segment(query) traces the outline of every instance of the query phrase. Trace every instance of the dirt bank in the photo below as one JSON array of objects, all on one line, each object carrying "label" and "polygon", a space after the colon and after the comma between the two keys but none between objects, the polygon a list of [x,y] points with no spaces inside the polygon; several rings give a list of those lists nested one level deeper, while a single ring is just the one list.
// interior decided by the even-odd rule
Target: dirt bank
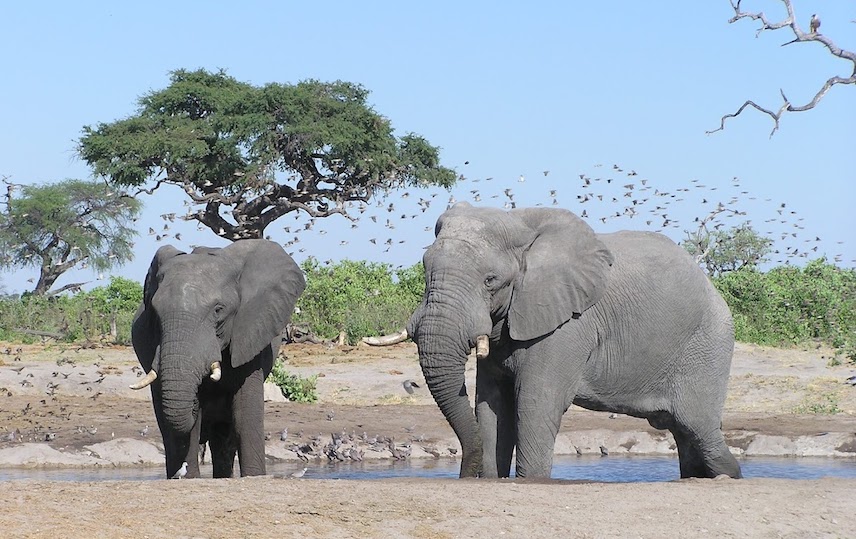
[{"label": "dirt bank", "polygon": [[[816,481],[751,480],[737,481],[679,481],[663,484],[623,485],[473,481],[407,480],[363,482],[265,479],[129,483],[6,482],[0,501],[0,525],[9,537],[271,537],[481,537],[498,534],[534,537],[562,534],[572,537],[661,537],[680,528],[683,536],[818,537],[856,537],[852,495],[856,481],[827,479]],[[139,376],[133,354],[128,348],[86,348],[0,345],[0,466],[162,466],[159,439],[147,391],[133,392],[126,387]],[[424,386],[409,396],[402,387],[403,380],[422,380],[412,343],[386,348],[295,345],[283,348],[289,371],[318,376],[319,404],[305,405],[273,401],[266,404],[267,453],[271,461],[297,459],[290,446],[339,431],[354,437],[353,446],[365,449],[364,458],[391,459],[389,450],[367,450],[371,439],[389,437],[412,450],[411,458],[448,458],[459,446]],[[853,459],[856,454],[856,389],[842,383],[854,370],[831,365],[823,350],[787,351],[737,345],[723,427],[734,453],[748,455],[822,455]],[[572,409],[564,418],[556,449],[560,453],[595,453],[602,444],[612,453],[673,453],[672,437],[637,419]],[[156,511],[139,532],[128,529],[132,522],[143,521],[155,498]],[[284,443],[279,436],[286,426],[289,433]],[[468,372],[472,382],[474,362]]]}]

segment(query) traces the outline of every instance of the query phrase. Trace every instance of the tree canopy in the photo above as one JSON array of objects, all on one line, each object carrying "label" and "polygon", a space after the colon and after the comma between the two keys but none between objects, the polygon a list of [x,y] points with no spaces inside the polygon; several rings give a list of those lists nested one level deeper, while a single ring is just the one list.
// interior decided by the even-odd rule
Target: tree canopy
[{"label": "tree canopy", "polygon": [[706,271],[710,276],[715,277],[731,271],[735,271],[745,267],[754,267],[766,261],[771,251],[772,240],[757,233],[747,222],[726,230],[715,229],[711,232],[702,227],[693,232],[687,232],[687,238],[683,243],[684,247]]},{"label": "tree canopy", "polygon": [[[55,294],[67,289],[79,288],[83,283],[68,284],[56,290],[50,290],[61,275],[76,266],[103,271],[132,259],[132,239],[137,233],[130,225],[139,214],[141,206],[139,201],[104,183],[72,179],[57,183],[39,186],[7,184],[6,210],[0,213],[0,268],[37,267],[41,271],[33,292],[37,295]],[[14,196],[17,189],[21,190],[20,196]]]},{"label": "tree canopy", "polygon": [[174,70],[169,87],[142,96],[137,113],[127,119],[84,127],[78,152],[97,174],[120,186],[135,186],[150,194],[164,183],[180,186],[191,199],[190,210],[181,218],[198,221],[226,239],[261,238],[267,225],[289,212],[301,210],[313,218],[340,214],[351,219],[349,209],[396,188],[434,185],[449,187],[456,182],[455,172],[439,164],[439,149],[420,136],[412,133],[396,138],[390,123],[367,104],[368,90],[357,84],[340,81],[329,83],[310,79],[296,84],[269,83],[259,87],[240,82],[223,72]]}]

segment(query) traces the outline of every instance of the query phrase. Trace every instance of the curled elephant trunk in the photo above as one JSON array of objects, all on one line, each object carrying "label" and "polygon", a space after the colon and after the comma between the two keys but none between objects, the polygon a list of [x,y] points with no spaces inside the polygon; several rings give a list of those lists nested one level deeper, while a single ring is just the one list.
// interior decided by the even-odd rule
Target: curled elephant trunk
[{"label": "curled elephant trunk", "polygon": [[396,333],[395,333],[378,337],[363,337],[362,342],[372,346],[388,346],[402,342],[409,337],[407,330],[405,329]]}]

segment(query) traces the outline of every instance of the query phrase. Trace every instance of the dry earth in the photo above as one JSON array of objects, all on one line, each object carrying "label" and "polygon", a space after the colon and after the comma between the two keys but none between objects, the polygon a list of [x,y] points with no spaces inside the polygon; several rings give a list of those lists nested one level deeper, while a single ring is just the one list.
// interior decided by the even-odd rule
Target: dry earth
[{"label": "dry earth", "polygon": [[[642,484],[401,479],[377,481],[285,480],[271,476],[264,478],[220,480],[73,483],[29,480],[0,483],[0,527],[5,537],[477,537],[500,535],[511,537],[660,537],[677,532],[686,537],[855,537],[856,480],[695,480]],[[23,346],[0,344],[0,466],[163,466],[148,390],[133,392],[126,387],[136,378],[134,353],[122,347]],[[290,461],[300,468],[290,444],[339,432],[394,438],[400,447],[410,442],[413,458],[433,458],[431,450],[448,460],[458,443],[424,386],[409,396],[402,387],[403,380],[422,381],[413,344],[385,348],[290,345],[283,348],[289,371],[318,376],[319,404],[307,405],[273,401],[266,403],[266,428],[272,435],[266,448],[271,462]],[[856,459],[856,390],[842,382],[854,369],[831,365],[824,350],[784,350],[737,345],[723,427],[734,453],[744,455],[811,455]],[[556,453],[597,452],[602,444],[612,453],[673,453],[672,438],[637,419],[573,409],[564,417]],[[391,459],[389,450],[365,451],[365,458]],[[288,426],[289,440],[279,441],[279,432]],[[474,359],[467,374],[474,376]],[[148,435],[139,433],[148,424]]]}]

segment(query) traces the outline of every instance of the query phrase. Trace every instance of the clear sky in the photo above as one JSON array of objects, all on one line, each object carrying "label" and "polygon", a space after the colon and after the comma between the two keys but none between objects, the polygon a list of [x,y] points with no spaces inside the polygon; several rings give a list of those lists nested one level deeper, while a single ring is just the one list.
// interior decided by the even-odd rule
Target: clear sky
[{"label": "clear sky", "polygon": [[[421,260],[422,249],[432,241],[433,224],[452,197],[481,205],[556,206],[586,213],[595,230],[662,229],[677,241],[719,202],[747,211],[747,216],[724,221],[730,226],[748,218],[759,232],[771,232],[778,250],[840,257],[840,266],[856,267],[856,95],[852,86],[835,87],[814,111],[786,115],[777,134],[770,139],[771,119],[751,110],[728,123],[724,132],[705,135],[747,98],[774,109],[780,105],[780,87],[794,103],[806,103],[829,76],[849,74],[849,63],[832,58],[818,43],[779,47],[793,36],[786,30],[755,36],[756,22],[726,23],[733,13],[726,0],[684,3],[684,7],[628,1],[576,2],[266,2],[247,0],[240,2],[16,2],[4,6],[0,26],[2,82],[0,86],[0,173],[17,183],[41,183],[92,176],[74,152],[82,127],[132,116],[142,93],[166,88],[171,69],[224,69],[237,79],[255,84],[296,82],[309,78],[357,82],[369,89],[371,106],[390,119],[399,134],[415,131],[442,148],[442,162],[466,177],[452,192],[412,190],[405,199],[398,192],[364,214],[356,228],[339,216],[318,223],[287,248],[299,262],[311,254],[322,260],[363,259],[408,266]],[[163,232],[161,214],[183,210],[184,193],[168,189],[144,200],[135,261],[111,272],[141,281],[158,243],[148,228]],[[856,47],[856,2],[794,0],[799,20],[806,31],[812,11],[817,10],[825,34],[850,51]],[[181,241],[165,240],[179,247],[225,244],[209,230],[197,231],[194,223],[169,223],[169,234],[181,232]],[[292,240],[307,218],[277,220],[266,232],[282,244]],[[31,289],[35,268],[0,274],[7,293]],[[764,10],[772,20],[785,12],[779,1],[745,0],[744,10]],[[107,282],[87,270],[64,276],[56,286],[75,281]],[[636,215],[624,212],[637,199]],[[420,198],[433,201],[422,213]],[[581,173],[593,182],[585,189]]]}]

